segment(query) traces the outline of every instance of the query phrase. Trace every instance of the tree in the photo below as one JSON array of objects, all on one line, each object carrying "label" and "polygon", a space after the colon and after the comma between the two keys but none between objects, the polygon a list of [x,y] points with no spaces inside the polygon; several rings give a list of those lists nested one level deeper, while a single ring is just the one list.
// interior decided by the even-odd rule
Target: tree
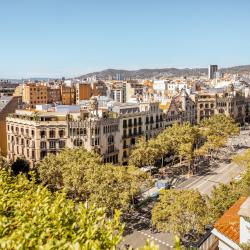
[{"label": "tree", "polygon": [[148,141],[143,137],[139,139],[139,140],[136,144],[134,149],[133,149],[129,158],[129,165],[135,166],[137,167],[141,167],[145,166],[152,165],[154,164],[158,154],[156,147],[153,147],[154,139],[152,139]]},{"label": "tree", "polygon": [[47,185],[52,191],[61,190],[65,190],[68,196],[72,198],[94,204],[99,207],[106,207],[111,214],[116,209],[127,210],[134,198],[140,190],[140,188],[150,180],[149,175],[135,167],[115,166],[108,164],[102,164],[99,157],[95,154],[84,149],[66,149],[66,150],[57,155],[50,155],[45,158],[38,167],[41,178],[43,184]]},{"label": "tree", "polygon": [[245,153],[235,155],[234,157],[233,155],[233,160],[236,164],[245,169],[250,169],[250,149],[249,149],[244,152]]},{"label": "tree", "polygon": [[183,238],[185,234],[191,233],[196,238],[200,233],[204,232],[204,227],[208,222],[208,215],[207,217],[208,206],[206,198],[201,195],[198,191],[192,190],[176,190],[172,189],[170,190],[163,190],[161,191],[159,200],[153,208],[152,213],[152,221],[158,230],[163,231],[170,231],[174,233],[177,237]]},{"label": "tree", "polygon": [[188,162],[189,172],[189,173],[194,171],[193,166],[194,160],[196,156],[195,153],[195,149],[198,142],[199,136],[199,131],[197,127],[193,126],[189,123],[179,124],[176,123],[171,127],[165,130],[162,135],[165,141],[168,141],[168,147],[169,151],[173,152],[176,158],[177,157],[178,157],[180,161],[186,160]]},{"label": "tree", "polygon": [[228,117],[224,115],[215,115],[211,117],[203,120],[200,124],[200,130],[203,135],[205,139],[205,144],[201,147],[208,155],[209,153],[210,157],[212,152],[218,152],[218,149],[224,146],[229,138],[238,134],[240,130],[239,127],[231,117]]},{"label": "tree", "polygon": [[212,222],[215,222],[218,218],[222,216],[224,212],[230,208],[244,193],[244,188],[240,183],[234,182],[229,183],[231,184],[220,184],[212,190],[211,197],[210,195],[209,202],[209,215],[211,219]]},{"label": "tree", "polygon": [[51,154],[45,157],[38,167],[38,171],[43,184],[48,186],[50,189],[55,191],[65,189],[68,195],[73,198],[86,199],[87,193],[87,189],[86,185],[87,180],[86,173],[88,169],[94,170],[94,169],[101,164],[100,156],[93,152],[90,152],[83,148],[77,149],[67,149],[63,150],[60,154],[56,155]]},{"label": "tree", "polygon": [[28,180],[24,175],[12,176],[6,171],[0,170],[0,177],[0,248],[3,249],[87,249],[116,249],[122,238],[123,227],[120,223],[118,210],[115,212],[113,218],[108,218],[105,213],[105,209],[87,205],[80,202],[76,204],[74,201],[66,199],[65,194],[57,192],[53,194],[45,187],[35,184],[34,180]]},{"label": "tree", "polygon": [[149,181],[149,175],[135,167],[129,166],[130,167],[120,166],[114,166],[110,164],[107,164],[97,168],[94,171],[88,170],[92,172],[87,174],[88,175],[86,186],[87,184],[89,195],[88,201],[92,204],[96,204],[96,206],[105,207],[111,212],[117,209],[124,211],[128,210],[129,207],[135,196],[140,192],[140,188]]}]

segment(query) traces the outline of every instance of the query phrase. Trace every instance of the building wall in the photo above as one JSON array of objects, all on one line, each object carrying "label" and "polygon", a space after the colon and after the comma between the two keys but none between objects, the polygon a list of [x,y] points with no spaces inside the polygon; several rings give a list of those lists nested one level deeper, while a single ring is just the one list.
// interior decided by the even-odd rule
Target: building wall
[{"label": "building wall", "polygon": [[240,219],[240,241],[241,245],[243,243],[248,243],[250,240],[250,221],[245,218],[241,216]]},{"label": "building wall", "polygon": [[63,85],[61,85],[61,92],[62,104],[65,105],[70,105],[75,104],[75,88]]},{"label": "building wall", "polygon": [[80,101],[83,100],[89,100],[92,96],[94,94],[91,84],[85,83],[81,83],[76,85],[76,102],[78,105]]},{"label": "building wall", "polygon": [[218,244],[219,250],[235,250],[235,249],[228,245],[224,242],[220,240],[219,241],[219,246]]},{"label": "building wall", "polygon": [[34,118],[27,116],[26,118],[12,117],[7,117],[7,131],[8,153],[8,160],[16,160],[18,157],[21,158],[25,157],[31,164],[33,166],[42,159],[49,153],[55,154],[66,146],[66,141],[68,137],[67,131],[67,124],[65,119],[61,120],[54,120],[50,118],[44,118],[44,121],[38,121]]},{"label": "building wall", "polygon": [[21,103],[22,99],[20,96],[18,97],[13,97],[10,101],[0,112],[0,147],[0,151],[2,155],[7,156],[7,140],[6,123],[6,118],[10,113],[14,113],[15,111]]},{"label": "building wall", "polygon": [[40,84],[31,83],[29,84],[24,85],[23,90],[22,96],[23,98],[23,102],[27,104],[30,108],[36,108],[34,107],[38,104],[47,104],[47,86]]},{"label": "building wall", "polygon": [[61,97],[61,92],[59,87],[57,88],[48,87],[47,90],[47,100],[48,98],[47,102],[50,103],[57,103],[61,102],[62,98]]},{"label": "building wall", "polygon": [[205,118],[208,118],[216,114],[223,114],[227,116],[229,116],[233,118],[238,122],[242,124],[245,122],[246,116],[246,104],[245,99],[244,97],[239,95],[219,96],[215,94],[214,95],[208,94],[201,94],[199,95],[198,95],[196,100],[197,114],[197,123],[198,123]]}]

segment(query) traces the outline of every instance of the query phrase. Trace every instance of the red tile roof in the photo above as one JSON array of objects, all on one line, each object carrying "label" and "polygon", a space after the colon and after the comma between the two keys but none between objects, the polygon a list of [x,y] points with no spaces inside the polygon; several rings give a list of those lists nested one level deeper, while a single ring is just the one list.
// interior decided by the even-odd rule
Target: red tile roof
[{"label": "red tile roof", "polygon": [[215,224],[214,226],[217,230],[228,238],[239,244],[240,238],[240,217],[238,214],[239,209],[240,211],[240,206],[244,203],[247,198],[246,197],[242,197],[232,205],[223,215]]}]

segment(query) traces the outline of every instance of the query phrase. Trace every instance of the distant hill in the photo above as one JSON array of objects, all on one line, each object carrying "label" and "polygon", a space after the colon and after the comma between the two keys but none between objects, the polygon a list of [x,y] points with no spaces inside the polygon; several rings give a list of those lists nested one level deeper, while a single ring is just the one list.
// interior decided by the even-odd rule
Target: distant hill
[{"label": "distant hill", "polygon": [[131,78],[132,79],[138,79],[147,78],[175,76],[185,76],[198,75],[202,75],[207,74],[207,69],[205,68],[201,68],[191,69],[187,68],[183,69],[171,68],[165,68],[161,69],[147,69],[131,70],[127,70],[107,69],[102,71],[90,73],[88,74],[82,75],[76,78],[83,79],[85,79],[89,77],[95,76],[101,79],[109,79],[107,78],[112,77],[114,78],[119,74],[125,78],[127,79]]},{"label": "distant hill", "polygon": [[[132,79],[139,79],[148,78],[146,79],[155,78],[173,76],[200,76],[205,75],[209,72],[207,68],[186,68],[182,69],[172,68],[163,68],[161,69],[149,69],[129,70],[107,69],[106,70],[90,73],[76,77],[79,79],[87,79],[85,78],[96,76],[97,78],[104,79],[109,79],[110,77],[115,78],[119,74],[125,78],[127,79],[131,78]],[[235,74],[248,73],[250,73],[250,65],[245,65],[241,66],[238,66],[226,68],[219,69],[223,72]]]}]

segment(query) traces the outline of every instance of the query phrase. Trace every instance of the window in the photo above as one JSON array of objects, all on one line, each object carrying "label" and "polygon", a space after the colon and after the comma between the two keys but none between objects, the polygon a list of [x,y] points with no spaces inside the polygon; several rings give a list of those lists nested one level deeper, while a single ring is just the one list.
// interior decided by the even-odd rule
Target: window
[{"label": "window", "polygon": [[47,151],[41,151],[40,156],[41,161],[47,154]]},{"label": "window", "polygon": [[41,138],[45,138],[46,136],[46,131],[45,130],[41,130],[40,132],[40,136]]},{"label": "window", "polygon": [[127,158],[127,152],[125,150],[123,153],[123,158]]},{"label": "window", "polygon": [[135,145],[136,141],[135,138],[132,138],[131,141],[131,145]]},{"label": "window", "polygon": [[32,150],[32,159],[35,159],[35,150]]},{"label": "window", "polygon": [[130,128],[129,130],[129,136],[133,135],[132,134],[132,130]]},{"label": "window", "polygon": [[65,141],[59,141],[59,148],[65,148]]},{"label": "window", "polygon": [[65,131],[62,129],[60,129],[59,132],[59,136],[60,138],[64,137]]},{"label": "window", "polygon": [[209,105],[207,104],[205,104],[205,108],[209,108]]},{"label": "window", "polygon": [[108,154],[114,152],[114,145],[110,145],[112,146],[108,146]]},{"label": "window", "polygon": [[55,138],[55,131],[54,130],[50,130],[49,133],[49,137],[51,138]]},{"label": "window", "polygon": [[99,137],[98,137],[96,138],[95,139],[95,145],[99,145]]},{"label": "window", "polygon": [[139,119],[139,125],[142,125],[142,120],[140,116]]},{"label": "window", "polygon": [[127,135],[127,134],[126,130],[123,130],[123,137],[126,137]]},{"label": "window", "polygon": [[139,127],[139,134],[142,134],[142,129],[143,128]]},{"label": "window", "polygon": [[132,119],[129,119],[128,126],[132,126]]},{"label": "window", "polygon": [[137,133],[137,128],[134,128],[134,135],[138,134]]},{"label": "window", "polygon": [[203,104],[200,104],[200,108],[203,108]]},{"label": "window", "polygon": [[42,149],[46,148],[46,142],[42,141],[41,143],[40,141],[40,148]]},{"label": "window", "polygon": [[52,141],[49,141],[49,148],[52,149],[56,148],[56,143],[53,139]]}]

